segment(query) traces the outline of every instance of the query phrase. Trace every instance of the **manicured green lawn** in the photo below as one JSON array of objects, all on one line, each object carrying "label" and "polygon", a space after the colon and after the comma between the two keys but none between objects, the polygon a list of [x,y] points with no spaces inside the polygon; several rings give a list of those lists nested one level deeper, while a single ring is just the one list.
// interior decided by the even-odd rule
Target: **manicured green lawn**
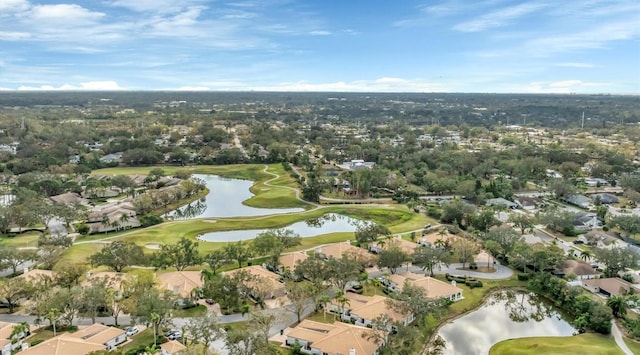
[{"label": "manicured green lawn", "polygon": [[613,338],[596,334],[582,334],[577,336],[565,337],[543,337],[523,338],[506,340],[496,344],[490,350],[490,355],[515,355],[538,354],[571,355],[576,354],[611,355],[624,354],[617,346]]},{"label": "manicured green lawn", "polygon": [[198,306],[192,308],[186,309],[178,309],[173,311],[173,316],[177,318],[182,318],[193,317],[201,315],[207,312],[207,307],[203,305],[196,305]]},{"label": "manicured green lawn", "polygon": [[335,315],[336,319],[335,321],[334,318],[334,314],[329,312],[326,313],[326,318],[323,311],[313,312],[309,317],[304,318],[306,319],[322,323],[332,324],[335,322],[339,322],[339,320],[337,320],[337,315]]},{"label": "manicured green lawn", "polygon": [[21,247],[37,247],[38,239],[41,234],[40,232],[30,231],[17,235],[13,237],[0,237],[0,243],[7,246],[16,248]]},{"label": "manicured green lawn", "polygon": [[137,348],[143,345],[146,346],[153,342],[154,338],[153,328],[147,328],[132,337],[130,342],[122,346],[121,349],[126,352],[128,350]]},{"label": "manicured green lawn", "polygon": [[[37,341],[42,341],[47,340],[53,337],[53,331],[48,329],[43,328],[35,332],[24,341],[28,344],[30,344]],[[56,335],[60,335],[66,332],[57,332]]]},{"label": "manicured green lawn", "polygon": [[634,354],[640,354],[640,342],[636,341],[633,340],[628,338],[624,338],[624,340],[627,345]]},{"label": "manicured green lawn", "polygon": [[[114,236],[120,236],[111,240],[124,240],[131,241],[143,247],[148,244],[165,244],[174,243],[181,237],[194,238],[202,233],[221,231],[251,229],[263,229],[282,228],[288,225],[311,218],[316,218],[328,213],[336,213],[366,220],[375,220],[379,223],[385,222],[394,229],[405,228],[413,228],[417,225],[424,225],[426,219],[423,215],[414,213],[404,206],[400,205],[384,206],[369,206],[364,205],[351,207],[331,206],[293,214],[275,215],[245,218],[224,218],[213,220],[170,221],[149,228],[94,235],[80,238],[78,241],[98,240]],[[355,238],[353,232],[342,232],[322,235],[309,238],[303,238],[302,244],[294,250],[303,250],[318,245],[342,241]],[[87,244],[75,244],[65,252],[65,259],[74,260],[84,260],[101,248],[101,243],[91,243]],[[199,252],[204,253],[221,248],[228,243],[206,242],[199,242]],[[154,251],[150,249],[146,249],[147,254]]]}]

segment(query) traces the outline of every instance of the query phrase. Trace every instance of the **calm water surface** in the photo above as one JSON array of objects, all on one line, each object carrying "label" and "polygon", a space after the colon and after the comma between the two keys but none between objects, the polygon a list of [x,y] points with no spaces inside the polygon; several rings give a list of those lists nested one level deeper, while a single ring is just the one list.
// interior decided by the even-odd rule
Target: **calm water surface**
[{"label": "calm water surface", "polygon": [[242,202],[254,196],[249,189],[254,183],[253,181],[225,178],[215,175],[201,174],[194,174],[193,177],[205,181],[207,187],[210,191],[204,200],[193,202],[170,213],[166,216],[182,220],[199,218],[222,217],[256,216],[274,214],[280,214],[305,211],[301,208],[272,209],[266,208],[257,208],[244,205]]},{"label": "calm water surface", "polygon": [[[283,228],[290,230],[304,238],[325,234],[340,232],[355,232],[358,225],[364,222],[348,217],[335,214],[326,214],[321,217],[299,222],[289,225]],[[200,240],[214,242],[223,242],[244,240],[253,239],[259,234],[268,230],[266,229],[257,229],[253,230],[239,230],[205,233],[197,238]]]},{"label": "calm water surface", "polygon": [[444,354],[457,355],[473,355],[488,354],[491,346],[503,340],[514,338],[545,336],[570,336],[577,331],[563,318],[555,307],[542,298],[533,293],[521,291],[502,291],[492,295],[486,303],[477,310],[453,321],[440,328],[439,334],[447,343]]}]

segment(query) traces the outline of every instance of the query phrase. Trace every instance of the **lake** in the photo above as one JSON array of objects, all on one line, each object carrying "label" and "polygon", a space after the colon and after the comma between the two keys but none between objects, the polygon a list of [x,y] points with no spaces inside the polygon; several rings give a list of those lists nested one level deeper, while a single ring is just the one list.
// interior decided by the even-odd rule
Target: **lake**
[{"label": "lake", "polygon": [[490,349],[494,344],[506,339],[527,337],[548,336],[569,336],[578,331],[567,322],[554,306],[540,296],[526,291],[503,291],[492,294],[484,305],[478,309],[453,321],[441,327],[438,334],[446,341],[446,348],[443,354],[464,355],[488,354]]},{"label": "lake", "polygon": [[[283,227],[283,229],[288,229],[304,238],[325,234],[341,232],[355,232],[358,225],[365,222],[337,214],[326,214],[321,217],[299,222]],[[206,233],[197,237],[199,240],[213,242],[226,242],[253,239],[258,235],[269,229],[253,229],[251,230],[239,230],[216,232]]]},{"label": "lake", "polygon": [[226,178],[215,175],[201,174],[194,174],[193,177],[203,180],[210,192],[203,200],[196,201],[181,207],[174,211],[167,214],[167,217],[175,219],[183,220],[199,218],[222,217],[259,216],[273,214],[280,214],[305,211],[301,208],[279,208],[275,209],[265,208],[257,208],[244,205],[242,202],[249,199],[255,195],[248,189],[255,183],[248,180]]}]

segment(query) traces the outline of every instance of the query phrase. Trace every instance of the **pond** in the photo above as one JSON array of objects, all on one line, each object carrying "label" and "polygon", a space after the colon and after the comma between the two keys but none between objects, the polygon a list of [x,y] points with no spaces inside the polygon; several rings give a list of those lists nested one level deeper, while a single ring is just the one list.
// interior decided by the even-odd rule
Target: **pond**
[{"label": "pond", "polygon": [[273,214],[280,214],[305,211],[301,208],[280,208],[276,209],[251,207],[243,204],[242,202],[249,199],[254,196],[249,189],[255,182],[247,180],[225,178],[216,175],[200,174],[194,174],[193,177],[204,181],[210,192],[205,198],[181,207],[166,215],[166,217],[176,219],[183,220],[199,218],[222,217],[259,216]]},{"label": "pond", "polygon": [[[326,214],[321,217],[310,219],[289,225],[282,228],[290,230],[304,238],[325,234],[341,232],[356,232],[357,226],[365,222],[348,217],[336,214]],[[198,240],[213,242],[224,242],[254,239],[257,235],[269,230],[265,229],[254,229],[250,230],[239,230],[216,232],[207,233],[199,236]]]},{"label": "pond", "polygon": [[446,347],[443,354],[488,354],[491,347],[495,344],[503,340],[515,338],[545,336],[569,336],[575,333],[576,329],[567,322],[554,306],[540,296],[530,292],[509,290],[493,293],[482,307],[441,327],[438,334],[446,341]]}]

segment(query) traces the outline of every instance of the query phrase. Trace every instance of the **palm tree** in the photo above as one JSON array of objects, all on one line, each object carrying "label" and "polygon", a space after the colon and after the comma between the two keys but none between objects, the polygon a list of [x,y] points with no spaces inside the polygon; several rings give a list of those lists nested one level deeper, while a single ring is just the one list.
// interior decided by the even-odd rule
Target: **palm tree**
[{"label": "palm tree", "polygon": [[20,322],[12,327],[12,331],[10,336],[9,339],[13,342],[25,337],[28,335],[30,328],[27,322]]},{"label": "palm tree", "polygon": [[628,306],[626,298],[623,296],[611,296],[607,301],[607,306],[609,306],[612,310],[613,315],[617,318],[620,318],[625,316],[627,312]]},{"label": "palm tree", "polygon": [[104,215],[101,222],[102,226],[105,228],[104,232],[107,233],[107,229],[110,225],[110,222],[108,216]]},{"label": "palm tree", "polygon": [[60,313],[57,308],[50,308],[47,314],[48,320],[49,320],[51,324],[53,329],[53,334],[55,338],[56,334],[56,324]]},{"label": "palm tree", "polygon": [[345,314],[346,313],[345,310],[346,305],[350,305],[350,301],[349,300],[345,295],[344,291],[340,290],[337,294],[336,296],[336,300],[340,305],[340,312],[341,314]]},{"label": "palm tree", "polygon": [[128,214],[124,213],[120,216],[120,225],[125,229],[126,224],[129,220],[130,218]]},{"label": "palm tree", "polygon": [[[157,345],[157,323],[160,318],[160,316],[158,313],[154,312],[153,311],[150,315],[150,319],[153,327],[154,335],[154,340],[153,347],[155,348]],[[156,352],[152,352],[149,354],[153,354]],[[156,350],[158,349],[153,349]]]},{"label": "palm tree", "polygon": [[321,303],[323,307],[323,311],[324,315],[323,317],[326,322],[326,318],[327,304],[329,304],[331,302],[331,298],[326,294],[323,294],[319,301]]},{"label": "palm tree", "polygon": [[378,278],[374,278],[369,280],[374,287],[374,296],[377,295],[377,288],[380,286],[381,282]]},{"label": "palm tree", "polygon": [[585,261],[586,261],[591,258],[593,254],[590,250],[586,249],[581,251],[580,258]]}]

